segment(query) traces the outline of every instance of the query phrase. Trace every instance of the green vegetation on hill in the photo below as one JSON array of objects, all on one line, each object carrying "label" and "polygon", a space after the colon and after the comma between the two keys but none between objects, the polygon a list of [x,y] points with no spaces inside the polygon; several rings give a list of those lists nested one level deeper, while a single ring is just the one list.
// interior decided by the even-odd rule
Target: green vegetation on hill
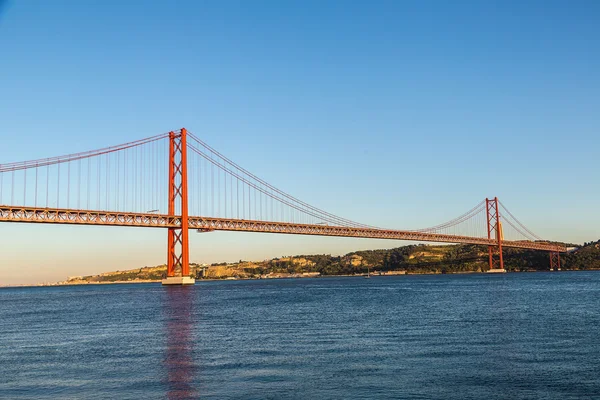
[{"label": "green vegetation on hill", "polygon": [[599,241],[586,243],[580,248],[578,250],[566,255],[565,260],[565,265],[566,269],[579,270],[600,269],[600,239]]},{"label": "green vegetation on hill", "polygon": [[[215,263],[207,267],[205,278],[226,278],[230,277],[253,278],[294,274],[331,275],[342,275],[365,274],[368,270],[375,272],[405,271],[407,273],[444,273],[485,272],[488,268],[488,251],[486,246],[470,245],[410,245],[391,249],[373,250],[351,252],[343,256],[319,255],[306,255],[282,257],[258,262],[241,261],[234,263]],[[509,271],[542,271],[550,269],[548,252],[512,248],[504,248],[504,256],[505,268]],[[561,256],[563,270],[600,269],[600,241],[587,243],[573,252]],[[119,271],[80,278],[85,282],[105,282],[147,280],[160,280],[166,274],[166,266],[162,265],[155,267],[147,267],[126,271]],[[198,277],[201,269],[198,264],[191,264],[191,275]]]}]

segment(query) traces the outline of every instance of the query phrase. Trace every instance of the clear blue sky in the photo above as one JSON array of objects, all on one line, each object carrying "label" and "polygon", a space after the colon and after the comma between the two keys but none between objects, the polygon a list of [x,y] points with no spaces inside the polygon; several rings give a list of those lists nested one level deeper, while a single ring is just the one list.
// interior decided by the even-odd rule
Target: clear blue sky
[{"label": "clear blue sky", "polygon": [[[185,126],[233,160],[282,189],[321,208],[364,223],[410,229],[434,225],[462,213],[486,197],[497,196],[536,233],[549,239],[579,242],[600,239],[598,160],[600,141],[600,1],[412,1],[175,1],[23,1],[8,1],[0,12],[0,163],[58,155],[121,143]],[[166,231],[135,229],[0,224],[0,284],[63,279],[67,276],[164,263]],[[229,261],[318,252],[338,254],[355,249],[393,247],[403,242],[249,234],[217,233],[192,236],[191,260],[199,262]]]}]

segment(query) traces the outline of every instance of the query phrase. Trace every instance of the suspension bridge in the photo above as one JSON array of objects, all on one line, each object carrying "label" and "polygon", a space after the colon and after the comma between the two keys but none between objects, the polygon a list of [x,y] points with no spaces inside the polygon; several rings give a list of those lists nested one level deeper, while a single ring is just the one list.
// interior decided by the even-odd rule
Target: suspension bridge
[{"label": "suspension bridge", "polygon": [[195,229],[201,232],[232,231],[351,237],[484,245],[488,247],[489,271],[504,272],[503,247],[530,249],[550,252],[550,269],[560,268],[560,253],[566,251],[566,246],[543,240],[526,227],[496,198],[483,200],[464,214],[444,223],[428,228],[412,230],[385,229],[356,222],[319,209],[290,195],[261,179],[215,150],[192,133],[182,129],[115,146],[57,157],[0,164],[0,222],[95,225],[167,228],[167,276],[163,284],[193,284],[189,266],[189,229]]}]

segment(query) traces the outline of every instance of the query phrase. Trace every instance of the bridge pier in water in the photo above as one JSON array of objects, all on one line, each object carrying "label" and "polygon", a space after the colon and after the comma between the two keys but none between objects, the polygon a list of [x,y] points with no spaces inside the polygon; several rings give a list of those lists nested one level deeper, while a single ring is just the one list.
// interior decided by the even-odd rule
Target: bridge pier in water
[{"label": "bridge pier in water", "polygon": [[180,227],[168,227],[167,248],[167,277],[161,281],[163,285],[189,285],[195,283],[195,279],[190,277],[189,262],[188,198],[187,159],[187,130],[183,127],[179,133],[169,132],[169,184],[168,193],[169,197],[168,208],[168,216],[177,221],[177,211],[180,216],[179,221]]}]

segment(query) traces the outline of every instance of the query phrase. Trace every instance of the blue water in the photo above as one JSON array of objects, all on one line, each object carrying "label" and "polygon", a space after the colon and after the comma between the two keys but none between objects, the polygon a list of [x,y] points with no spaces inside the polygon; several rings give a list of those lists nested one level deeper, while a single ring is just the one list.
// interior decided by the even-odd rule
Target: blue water
[{"label": "blue water", "polygon": [[175,288],[152,284],[0,289],[0,399],[175,399],[196,398],[219,399],[457,399],[536,398],[551,399],[600,398],[600,272],[559,272],[526,274],[407,276],[392,277],[202,282],[193,287]]}]

